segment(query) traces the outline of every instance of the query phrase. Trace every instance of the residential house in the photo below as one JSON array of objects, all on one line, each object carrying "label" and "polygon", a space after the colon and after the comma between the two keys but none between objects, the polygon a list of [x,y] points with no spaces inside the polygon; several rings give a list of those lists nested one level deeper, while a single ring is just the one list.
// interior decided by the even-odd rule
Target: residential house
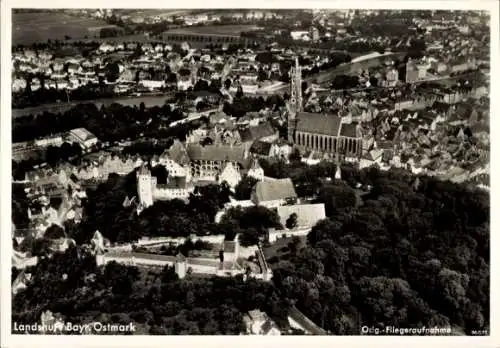
[{"label": "residential house", "polygon": [[239,131],[242,144],[243,143],[249,149],[250,145],[256,141],[259,141],[271,143],[279,139],[279,133],[269,122],[265,122],[255,126],[251,126]]},{"label": "residential house", "polygon": [[51,145],[54,146],[61,146],[63,143],[63,139],[61,135],[52,135],[54,136],[50,136],[43,138],[35,140],[35,146],[42,147],[46,147]]},{"label": "residential house", "polygon": [[166,88],[166,82],[163,80],[142,80],[138,83],[140,83],[140,85],[150,90]]},{"label": "residential house", "polygon": [[265,157],[263,158],[271,157],[272,153],[272,143],[264,141],[256,140],[251,146],[249,150],[250,153],[255,156],[260,157]]},{"label": "residential house", "polygon": [[361,157],[359,162],[360,168],[370,167],[371,166],[375,164],[381,164],[384,151],[384,149],[376,148],[378,149],[373,149],[370,151],[366,153]]}]

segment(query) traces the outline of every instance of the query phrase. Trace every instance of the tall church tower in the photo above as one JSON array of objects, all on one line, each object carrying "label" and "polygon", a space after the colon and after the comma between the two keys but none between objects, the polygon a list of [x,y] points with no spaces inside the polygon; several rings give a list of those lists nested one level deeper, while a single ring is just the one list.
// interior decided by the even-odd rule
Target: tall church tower
[{"label": "tall church tower", "polygon": [[300,68],[298,57],[295,57],[295,67],[292,67],[290,71],[291,87],[291,95],[289,103],[288,112],[288,118],[287,122],[288,132],[288,141],[293,143],[294,139],[294,134],[296,126],[298,113],[302,111],[303,100],[302,99],[302,79],[301,66]]},{"label": "tall church tower", "polygon": [[144,165],[139,170],[137,174],[137,188],[139,201],[142,207],[146,208],[153,205],[153,182],[152,178],[151,173]]}]

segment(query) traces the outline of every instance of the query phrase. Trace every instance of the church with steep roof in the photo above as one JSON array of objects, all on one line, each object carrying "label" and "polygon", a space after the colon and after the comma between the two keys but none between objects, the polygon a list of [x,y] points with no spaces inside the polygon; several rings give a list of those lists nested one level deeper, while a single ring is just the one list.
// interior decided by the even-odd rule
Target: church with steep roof
[{"label": "church with steep roof", "polygon": [[338,156],[345,158],[359,158],[362,154],[362,134],[360,124],[344,122],[341,116],[330,114],[311,113],[303,111],[302,85],[301,70],[297,58],[294,66],[291,71],[291,97],[288,106],[288,115],[287,119],[288,133],[288,141],[304,151],[313,151],[330,155],[333,157]]}]

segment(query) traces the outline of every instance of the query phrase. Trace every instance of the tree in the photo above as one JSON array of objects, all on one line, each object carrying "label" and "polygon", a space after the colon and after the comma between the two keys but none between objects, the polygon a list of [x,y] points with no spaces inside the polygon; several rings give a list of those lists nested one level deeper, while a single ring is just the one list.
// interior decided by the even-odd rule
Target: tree
[{"label": "tree", "polygon": [[292,162],[300,162],[302,157],[299,149],[295,147],[290,155],[289,161],[290,160]]},{"label": "tree", "polygon": [[52,224],[52,225],[48,227],[44,234],[44,238],[51,239],[56,239],[60,238],[65,237],[65,233],[63,228],[61,226],[54,224]]},{"label": "tree", "polygon": [[236,200],[249,200],[251,195],[252,190],[255,185],[258,181],[258,180],[250,176],[244,176],[236,186],[235,188],[235,192],[234,196]]},{"label": "tree", "polygon": [[67,142],[65,142],[61,145],[59,153],[60,157],[64,160],[68,160],[73,154],[73,149],[72,145]]},{"label": "tree", "polygon": [[157,184],[163,185],[167,184],[168,176],[168,172],[164,165],[157,165],[151,169],[151,175],[157,178]]},{"label": "tree", "polygon": [[347,209],[355,207],[357,203],[357,197],[355,191],[351,188],[342,184],[338,185],[329,184],[323,186],[319,191],[319,195],[318,200],[325,204],[325,210],[327,216],[331,216],[336,212]]},{"label": "tree", "polygon": [[294,229],[297,225],[298,221],[298,217],[296,213],[292,213],[286,221],[286,227],[289,229]]},{"label": "tree", "polygon": [[261,82],[267,80],[267,75],[265,71],[264,71],[262,67],[259,70],[258,74],[258,78],[257,80]]},{"label": "tree", "polygon": [[238,86],[237,91],[235,95],[236,98],[239,99],[243,97],[243,90],[241,86]]},{"label": "tree", "polygon": [[288,247],[290,251],[292,254],[296,254],[302,242],[299,236],[293,236],[291,241],[288,243]]},{"label": "tree", "polygon": [[266,51],[258,53],[255,59],[258,62],[262,64],[266,64],[268,65],[274,62],[275,61],[275,57],[273,56],[272,52],[268,51]]},{"label": "tree", "polygon": [[116,82],[119,77],[120,73],[119,65],[116,61],[109,64],[107,64],[105,69],[106,79],[109,82]]}]

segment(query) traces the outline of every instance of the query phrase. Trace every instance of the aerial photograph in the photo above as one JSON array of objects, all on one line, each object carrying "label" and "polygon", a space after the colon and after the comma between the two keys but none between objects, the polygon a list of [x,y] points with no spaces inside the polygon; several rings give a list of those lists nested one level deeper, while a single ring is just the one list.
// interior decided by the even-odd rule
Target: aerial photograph
[{"label": "aerial photograph", "polygon": [[479,10],[257,9],[40,9],[12,9],[11,86],[12,155],[11,238],[10,330],[12,335],[219,335],[490,336],[490,12]]}]

